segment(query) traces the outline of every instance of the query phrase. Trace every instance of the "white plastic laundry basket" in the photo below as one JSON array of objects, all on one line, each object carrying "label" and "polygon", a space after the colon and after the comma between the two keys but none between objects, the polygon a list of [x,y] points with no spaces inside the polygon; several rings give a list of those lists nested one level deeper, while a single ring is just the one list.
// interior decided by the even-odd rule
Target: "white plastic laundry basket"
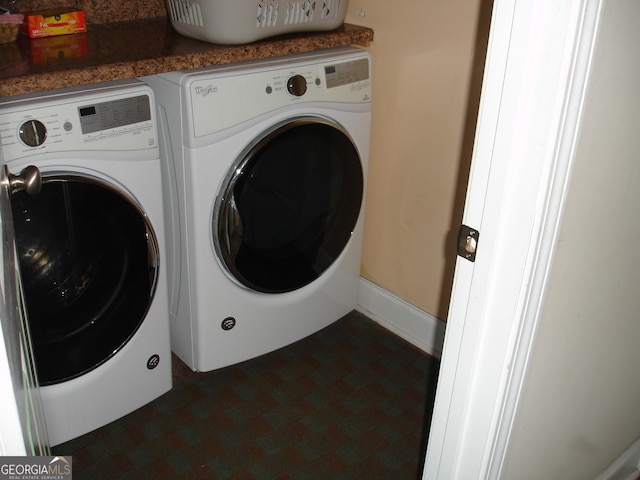
[{"label": "white plastic laundry basket", "polygon": [[307,31],[329,31],[343,25],[348,5],[348,0],[165,0],[168,16],[174,29],[182,35],[200,40],[221,44],[239,44],[248,43],[272,36],[289,33]]}]

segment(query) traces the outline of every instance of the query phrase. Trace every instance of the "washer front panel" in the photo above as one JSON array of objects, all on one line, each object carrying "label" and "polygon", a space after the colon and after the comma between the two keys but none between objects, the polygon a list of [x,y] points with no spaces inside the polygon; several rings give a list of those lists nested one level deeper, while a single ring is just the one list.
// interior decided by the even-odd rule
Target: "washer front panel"
[{"label": "washer front panel", "polygon": [[[368,51],[346,47],[181,72],[171,72],[143,79],[154,88],[167,158],[169,187],[165,189],[169,230],[180,232],[175,265],[169,267],[171,290],[171,339],[173,351],[194,370],[207,371],[240,362],[274,350],[301,339],[333,323],[356,307],[359,282],[371,118],[371,63]],[[306,285],[292,288],[295,283],[282,282],[280,294],[269,290],[258,276],[245,283],[230,273],[235,268],[240,276],[245,268],[225,267],[219,251],[226,247],[233,253],[238,239],[272,258],[282,250],[274,247],[295,243],[299,239],[311,239],[312,248],[301,248],[309,257],[302,269],[314,268],[313,262],[325,263],[308,278],[317,277]],[[331,145],[284,148],[272,156],[261,153],[262,139],[285,138],[279,128],[307,118],[330,124],[352,142],[351,154],[330,155],[332,159],[325,163],[319,159],[296,164],[297,153],[284,160],[282,152],[318,151],[322,158]],[[270,188],[285,184],[291,209],[261,205],[258,189],[263,181]],[[347,234],[346,245],[331,248],[331,259],[313,257],[312,252],[324,255],[316,234],[333,229]],[[344,222],[327,222],[327,213],[342,209],[340,195],[330,195],[336,204],[320,197],[333,190],[342,191],[350,213]],[[321,178],[327,186],[309,194],[295,189],[292,180],[306,176]],[[233,176],[240,170],[239,176],[257,174],[247,205],[234,208],[228,193],[232,191],[236,202],[243,203],[247,182]],[[311,236],[297,235],[309,225],[298,220],[314,211],[319,214],[320,229],[310,228]],[[327,171],[343,170],[335,164],[348,158],[356,159],[335,177]],[[261,215],[261,207],[267,211],[262,223],[247,218]],[[222,232],[216,231],[220,221],[227,223]],[[270,236],[271,222],[279,234]],[[260,272],[269,278],[273,268]],[[308,204],[296,210],[295,202]],[[269,200],[278,203],[272,191]],[[276,168],[269,172],[270,159]],[[257,228],[249,234],[243,228]],[[350,224],[356,214],[355,226]]]},{"label": "washer front panel", "polygon": [[[58,237],[35,235],[34,242],[59,242],[51,249],[33,249],[32,253],[47,253],[42,265],[34,264],[46,276],[56,254],[71,255],[73,250],[80,255],[66,263],[69,272],[99,283],[105,280],[105,270],[116,255],[123,274],[109,279],[103,293],[111,289],[113,305],[128,301],[122,290],[131,290],[132,296],[141,297],[135,309],[141,318],[130,323],[126,318],[112,319],[116,326],[128,325],[121,339],[112,342],[108,360],[88,370],[82,367],[63,377],[68,379],[42,386],[40,390],[50,445],[57,445],[102,426],[133,411],[168,391],[172,385],[166,275],[164,225],[160,162],[155,119],[154,95],[151,89],[140,81],[127,80],[4,98],[0,99],[0,132],[5,166],[10,173],[18,174],[28,165],[37,166],[46,182],[42,192],[49,196],[49,182],[77,179],[77,186],[83,183],[99,185],[103,196],[85,195],[79,200],[74,186],[70,191],[69,217],[74,230],[67,245]],[[93,287],[80,281],[63,284],[57,299],[70,295],[78,304]],[[67,326],[78,339],[84,318],[75,318],[65,326],[63,316],[59,316],[53,329]],[[35,198],[25,201],[15,199],[15,216],[30,215]],[[83,134],[81,116],[92,116],[94,112],[108,117],[91,122],[98,127],[86,127]],[[108,258],[83,254],[84,246],[97,246]],[[38,213],[46,220],[40,223],[71,232],[71,226],[47,221],[45,212]],[[92,330],[100,336],[110,334],[92,326],[91,321],[83,323],[86,331]],[[98,302],[87,301],[83,312],[99,311]],[[26,122],[33,127],[26,138],[20,136],[20,129]],[[91,216],[94,209],[106,223],[98,227]],[[91,260],[102,273],[91,277]],[[125,279],[130,271],[138,272],[135,282]],[[118,245],[113,254],[109,253],[110,244]],[[62,274],[50,286],[65,280]],[[120,219],[124,210],[131,221]],[[139,282],[145,287],[140,290],[132,284]],[[81,242],[76,249],[70,248],[74,241]],[[62,189],[53,195],[66,196]],[[126,308],[120,312],[124,318],[128,315]],[[92,292],[99,297],[101,288]],[[112,204],[112,196],[121,199]],[[67,293],[65,285],[74,285]],[[93,236],[105,236],[94,241]],[[125,257],[128,264],[119,263]],[[47,334],[44,339],[56,338]]]}]

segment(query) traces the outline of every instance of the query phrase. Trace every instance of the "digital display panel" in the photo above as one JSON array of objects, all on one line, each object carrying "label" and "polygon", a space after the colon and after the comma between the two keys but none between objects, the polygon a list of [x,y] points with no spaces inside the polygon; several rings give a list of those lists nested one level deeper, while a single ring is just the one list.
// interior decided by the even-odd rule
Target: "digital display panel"
[{"label": "digital display panel", "polygon": [[81,107],[78,108],[82,132],[83,134],[87,134],[129,125],[151,120],[151,112],[150,99],[146,94],[137,96],[124,98]]},{"label": "digital display panel", "polygon": [[79,108],[81,117],[89,115],[94,115],[96,112],[96,108],[92,106],[90,107]]},{"label": "digital display panel", "polygon": [[325,66],[325,73],[327,88],[331,88],[358,82],[369,79],[369,63],[367,58],[360,59],[330,66]]}]

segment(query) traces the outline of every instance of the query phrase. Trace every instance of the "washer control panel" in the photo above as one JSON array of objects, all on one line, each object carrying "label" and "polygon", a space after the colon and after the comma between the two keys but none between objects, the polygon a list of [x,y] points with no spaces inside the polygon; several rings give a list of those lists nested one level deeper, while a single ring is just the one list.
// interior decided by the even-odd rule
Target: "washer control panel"
[{"label": "washer control panel", "polygon": [[68,151],[104,150],[108,151],[141,150],[157,147],[157,134],[153,121],[152,98],[147,92],[134,94],[116,94],[99,97],[94,101],[88,96],[62,96],[58,99],[43,97],[37,100],[12,103],[8,102],[0,104],[0,134],[3,152],[7,160],[35,154]]},{"label": "washer control panel", "polygon": [[371,103],[370,59],[366,54],[355,58],[340,59],[325,63],[302,64],[270,69],[248,69],[233,72],[215,71],[195,73],[187,76],[185,87],[189,97],[188,105],[190,110],[186,116],[191,122],[190,130],[198,137],[217,132],[255,118],[283,107],[288,107],[297,102],[324,102],[346,103],[354,105]]}]

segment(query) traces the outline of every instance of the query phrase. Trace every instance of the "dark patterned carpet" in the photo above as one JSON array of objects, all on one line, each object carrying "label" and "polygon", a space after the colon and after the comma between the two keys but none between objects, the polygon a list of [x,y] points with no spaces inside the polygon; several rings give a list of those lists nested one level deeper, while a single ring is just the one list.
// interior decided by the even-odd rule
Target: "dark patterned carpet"
[{"label": "dark patterned carpet", "polygon": [[174,387],[172,391],[129,415],[98,430],[53,448],[53,454],[73,456],[73,476],[74,480],[127,479],[320,479],[324,480],[391,479],[420,479],[439,362],[357,312],[353,312],[320,332],[283,349],[237,365],[206,373],[193,373],[174,357]]}]

